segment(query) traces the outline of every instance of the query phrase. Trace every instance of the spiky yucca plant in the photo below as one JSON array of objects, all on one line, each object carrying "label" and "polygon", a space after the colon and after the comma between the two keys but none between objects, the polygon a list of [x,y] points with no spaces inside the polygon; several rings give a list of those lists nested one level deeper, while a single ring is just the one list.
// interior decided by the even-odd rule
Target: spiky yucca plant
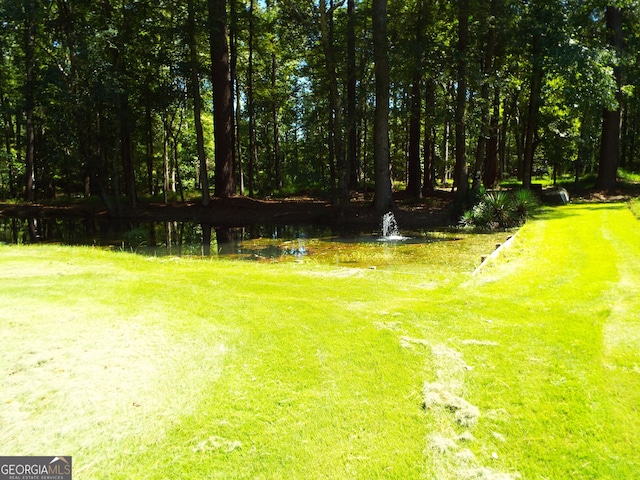
[{"label": "spiky yucca plant", "polygon": [[478,228],[484,230],[494,230],[497,228],[510,228],[525,222],[538,208],[539,203],[534,193],[528,190],[518,190],[514,192],[500,191],[484,192],[480,195],[471,209],[464,212],[460,219],[460,224],[465,227]]},{"label": "spiky yucca plant", "polygon": [[460,225],[464,227],[470,227],[468,228],[474,227],[476,223],[476,219],[472,211],[473,210],[465,210],[461,216],[459,220]]},{"label": "spiky yucca plant", "polygon": [[499,227],[507,228],[513,226],[514,220],[511,197],[506,191],[493,191],[486,194],[483,200],[491,220],[496,223]]},{"label": "spiky yucca plant", "polygon": [[524,222],[538,211],[540,207],[540,202],[537,196],[531,190],[523,189],[518,189],[513,192],[513,208],[521,222]]}]

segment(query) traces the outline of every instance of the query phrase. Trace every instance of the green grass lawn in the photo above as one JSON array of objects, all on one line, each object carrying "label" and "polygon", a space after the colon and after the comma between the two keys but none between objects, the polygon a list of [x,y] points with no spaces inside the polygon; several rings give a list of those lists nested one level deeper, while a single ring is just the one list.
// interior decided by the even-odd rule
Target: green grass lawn
[{"label": "green grass lawn", "polygon": [[505,234],[467,237],[390,252],[400,259],[375,269],[348,267],[316,261],[268,263],[178,258],[150,258],[96,249],[47,246],[0,246],[0,455],[73,455],[75,479],[320,479],[431,478],[634,479],[640,470],[640,243],[640,224],[625,203],[551,208],[521,229],[509,247],[474,274],[481,254],[488,253]]}]

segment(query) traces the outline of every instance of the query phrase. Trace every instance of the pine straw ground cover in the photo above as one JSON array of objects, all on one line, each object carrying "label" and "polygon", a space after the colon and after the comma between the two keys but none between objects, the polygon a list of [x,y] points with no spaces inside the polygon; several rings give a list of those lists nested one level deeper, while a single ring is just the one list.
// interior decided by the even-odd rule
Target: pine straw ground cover
[{"label": "pine straw ground cover", "polygon": [[611,479],[634,478],[640,470],[640,267],[640,224],[625,204],[568,205],[547,211],[523,227],[505,250],[473,274],[481,254],[491,250],[498,236],[467,236],[459,240],[414,246],[415,255],[400,251],[406,262],[375,269],[338,266],[312,261],[265,264],[214,260],[142,257],[93,249],[49,246],[0,247],[0,455],[73,455],[75,479],[281,479],[323,478],[472,479]]}]

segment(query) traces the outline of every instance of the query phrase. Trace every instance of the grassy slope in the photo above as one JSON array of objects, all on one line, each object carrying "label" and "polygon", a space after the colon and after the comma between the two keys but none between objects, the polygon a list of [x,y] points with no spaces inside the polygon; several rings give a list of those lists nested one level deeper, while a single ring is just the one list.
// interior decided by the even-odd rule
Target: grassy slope
[{"label": "grassy slope", "polygon": [[[477,243],[447,242],[429,245],[438,257],[433,262],[384,270],[352,269],[306,264],[262,264],[146,258],[87,249],[47,247],[0,247],[0,370],[0,454],[73,454],[76,478],[462,478],[500,472],[531,478],[632,478],[638,470],[640,379],[640,225],[624,205],[564,206],[523,227],[510,248],[477,275],[469,275],[478,256]],[[473,427],[460,426],[452,408],[437,404],[422,409],[424,383],[478,407],[480,415]]]},{"label": "grassy slope", "polygon": [[480,285],[469,313],[479,310],[494,320],[492,338],[505,346],[501,354],[488,356],[490,372],[478,372],[478,388],[493,389],[494,398],[503,400],[509,416],[496,424],[511,431],[506,449],[511,467],[518,468],[528,478],[632,478],[639,467],[633,453],[639,447],[633,433],[640,427],[637,408],[640,403],[640,392],[636,386],[640,369],[639,341],[640,327],[638,285],[640,278],[640,228],[625,206],[615,205],[574,206],[551,213],[544,222],[529,224],[521,233],[510,260],[494,269],[496,273],[485,272],[486,284]]}]

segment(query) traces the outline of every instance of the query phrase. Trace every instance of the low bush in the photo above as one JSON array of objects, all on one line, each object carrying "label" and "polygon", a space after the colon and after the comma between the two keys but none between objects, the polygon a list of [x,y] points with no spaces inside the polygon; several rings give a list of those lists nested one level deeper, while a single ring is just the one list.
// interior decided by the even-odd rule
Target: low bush
[{"label": "low bush", "polygon": [[521,225],[537,211],[540,205],[538,198],[531,190],[519,189],[514,191],[483,191],[478,194],[473,206],[461,215],[460,224],[465,227],[483,230],[494,230],[500,228],[511,228]]}]

